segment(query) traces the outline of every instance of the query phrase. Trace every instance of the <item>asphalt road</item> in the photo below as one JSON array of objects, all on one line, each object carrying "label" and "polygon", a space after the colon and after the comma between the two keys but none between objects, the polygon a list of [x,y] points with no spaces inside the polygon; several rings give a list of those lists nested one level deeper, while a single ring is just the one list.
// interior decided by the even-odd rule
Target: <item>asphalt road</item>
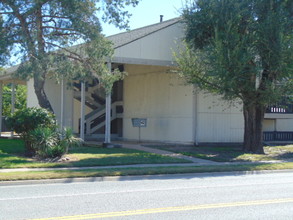
[{"label": "asphalt road", "polygon": [[86,182],[12,185],[0,186],[0,220],[26,219],[75,219],[98,219],[102,218],[121,219],[198,219],[202,220],[207,219],[247,219],[276,219],[280,220],[287,219],[293,219],[293,172],[286,172],[282,173],[244,174],[201,174],[179,175],[169,175],[150,177],[125,177],[114,181]]}]

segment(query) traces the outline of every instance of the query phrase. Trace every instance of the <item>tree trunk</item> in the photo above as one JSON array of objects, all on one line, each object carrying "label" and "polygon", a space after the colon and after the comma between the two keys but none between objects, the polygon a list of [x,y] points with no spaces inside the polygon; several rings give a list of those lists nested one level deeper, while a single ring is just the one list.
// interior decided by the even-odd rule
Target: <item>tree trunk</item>
[{"label": "tree trunk", "polygon": [[34,87],[36,96],[37,96],[40,107],[44,108],[52,112],[53,112],[52,106],[51,105],[45,93],[44,89],[45,79],[44,77],[36,76],[34,78]]},{"label": "tree trunk", "polygon": [[33,148],[31,143],[26,136],[25,138],[23,137],[24,142],[25,146],[25,156],[30,157],[31,157],[35,156],[35,152],[36,153],[34,148]]},{"label": "tree trunk", "polygon": [[44,90],[45,80],[46,79],[47,67],[46,61],[42,59],[45,57],[45,46],[43,36],[42,6],[41,2],[37,3],[36,12],[36,22],[37,42],[38,52],[35,56],[34,58],[37,58],[36,62],[36,66],[37,70],[34,75],[34,87],[36,96],[37,96],[40,107],[44,108],[52,112],[53,112],[52,106],[51,105]]},{"label": "tree trunk", "polygon": [[244,120],[244,139],[243,150],[246,152],[250,152],[260,154],[264,154],[263,143],[263,128],[262,124],[264,119],[265,107],[262,105],[256,105],[258,104],[250,105],[245,105],[245,103],[243,108]]}]

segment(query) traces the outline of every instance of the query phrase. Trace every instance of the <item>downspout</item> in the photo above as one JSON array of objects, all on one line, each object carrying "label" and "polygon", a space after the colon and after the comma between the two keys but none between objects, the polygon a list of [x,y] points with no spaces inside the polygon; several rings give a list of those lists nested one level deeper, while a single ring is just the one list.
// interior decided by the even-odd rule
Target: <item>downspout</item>
[{"label": "downspout", "polygon": [[198,119],[198,92],[196,86],[194,86],[193,89],[194,89],[193,102],[193,129],[194,141],[194,145],[197,146],[198,146],[199,143],[198,138],[198,130],[199,128],[198,123],[199,125],[198,121],[199,117]]}]

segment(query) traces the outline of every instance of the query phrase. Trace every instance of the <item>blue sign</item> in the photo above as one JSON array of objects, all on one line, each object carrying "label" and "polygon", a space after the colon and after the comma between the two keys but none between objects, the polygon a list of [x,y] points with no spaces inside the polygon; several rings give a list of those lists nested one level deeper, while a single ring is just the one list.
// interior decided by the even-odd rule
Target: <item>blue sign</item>
[{"label": "blue sign", "polygon": [[145,118],[132,118],[132,123],[133,127],[147,127],[147,119]]}]

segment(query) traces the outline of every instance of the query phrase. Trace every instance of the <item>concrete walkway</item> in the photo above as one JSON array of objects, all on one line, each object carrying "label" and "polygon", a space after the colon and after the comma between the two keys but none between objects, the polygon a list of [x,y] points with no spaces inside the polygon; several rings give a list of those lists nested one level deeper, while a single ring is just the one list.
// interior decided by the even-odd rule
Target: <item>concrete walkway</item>
[{"label": "concrete walkway", "polygon": [[197,163],[203,165],[203,164],[208,165],[213,165],[220,164],[217,162],[196,158],[190,156],[186,156],[181,154],[163,150],[147,147],[141,145],[133,144],[122,144],[122,147],[125,148],[138,150],[161,155],[166,156],[182,159],[184,159],[192,162],[193,163]]}]

